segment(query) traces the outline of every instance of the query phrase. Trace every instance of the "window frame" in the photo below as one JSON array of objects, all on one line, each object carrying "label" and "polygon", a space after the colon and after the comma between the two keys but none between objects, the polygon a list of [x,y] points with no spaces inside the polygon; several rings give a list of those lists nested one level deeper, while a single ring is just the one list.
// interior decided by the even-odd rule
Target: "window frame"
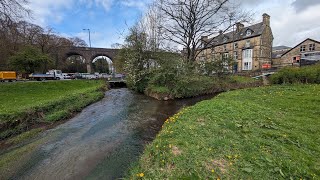
[{"label": "window frame", "polygon": [[246,36],[251,36],[252,34],[252,32],[249,28],[246,32]]},{"label": "window frame", "polygon": [[233,54],[234,60],[238,61],[236,60],[238,60],[238,52],[236,51],[235,50]]},{"label": "window frame", "polygon": [[309,51],[315,51],[315,43],[311,43],[313,44],[309,44]]},{"label": "window frame", "polygon": [[238,49],[238,43],[236,41],[234,44],[234,49]]}]

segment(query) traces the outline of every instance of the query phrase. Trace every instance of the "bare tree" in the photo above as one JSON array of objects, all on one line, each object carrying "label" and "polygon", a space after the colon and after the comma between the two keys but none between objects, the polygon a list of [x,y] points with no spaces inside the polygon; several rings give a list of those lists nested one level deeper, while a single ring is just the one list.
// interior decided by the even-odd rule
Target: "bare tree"
[{"label": "bare tree", "polygon": [[206,36],[212,36],[222,30],[224,32],[228,30],[237,22],[244,22],[249,14],[232,7],[232,4],[227,0],[161,0],[157,3],[161,10],[163,22],[161,28],[163,31],[164,38],[173,42],[183,47],[187,62],[194,62],[201,51],[206,47],[199,48],[201,44],[201,37]]},{"label": "bare tree", "polygon": [[20,19],[26,16],[30,16],[31,12],[30,10],[26,8],[27,3],[28,5],[28,0],[0,0],[0,24],[2,28],[4,28],[11,24],[12,22],[16,22]]},{"label": "bare tree", "polygon": [[72,42],[73,46],[80,47],[87,47],[88,46],[84,40],[78,37],[71,37],[73,38],[68,39]]},{"label": "bare tree", "polygon": [[150,5],[148,10],[140,21],[141,26],[143,27],[145,32],[147,35],[147,44],[148,50],[155,51],[159,50],[160,49],[163,42],[163,40],[161,36],[161,30],[160,28],[162,24],[161,11],[159,7],[156,3],[154,3]]}]

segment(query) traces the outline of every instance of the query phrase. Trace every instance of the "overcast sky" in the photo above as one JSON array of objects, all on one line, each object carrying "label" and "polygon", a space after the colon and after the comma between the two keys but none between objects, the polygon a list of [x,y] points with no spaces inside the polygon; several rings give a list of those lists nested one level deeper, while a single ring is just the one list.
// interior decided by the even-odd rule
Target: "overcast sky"
[{"label": "overcast sky", "polygon": [[[88,43],[88,32],[82,30],[89,27],[91,31],[91,42],[93,47],[110,47],[115,43],[122,43],[127,28],[132,26],[137,19],[144,13],[148,5],[153,0],[30,0],[29,8],[33,10],[33,18],[32,22],[43,27],[50,27],[54,29],[57,34],[70,37],[77,36],[83,39]],[[271,25],[274,36],[274,46],[281,45],[294,46],[307,38],[311,38],[320,41],[320,0],[238,0],[242,3],[241,8],[254,12],[253,23],[262,22],[262,13],[268,13],[271,17]]]}]

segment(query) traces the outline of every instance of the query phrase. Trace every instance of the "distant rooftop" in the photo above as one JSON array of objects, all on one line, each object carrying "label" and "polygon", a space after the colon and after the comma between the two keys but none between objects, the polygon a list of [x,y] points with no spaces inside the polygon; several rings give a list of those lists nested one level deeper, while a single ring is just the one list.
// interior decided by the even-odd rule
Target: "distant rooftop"
[{"label": "distant rooftop", "polygon": [[287,50],[291,49],[291,47],[285,46],[276,46],[272,48],[272,51],[280,51]]}]

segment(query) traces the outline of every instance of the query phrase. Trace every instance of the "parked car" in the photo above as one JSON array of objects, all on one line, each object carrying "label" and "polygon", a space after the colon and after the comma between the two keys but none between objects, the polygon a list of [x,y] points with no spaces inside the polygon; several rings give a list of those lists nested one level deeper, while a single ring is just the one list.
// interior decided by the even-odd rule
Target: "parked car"
[{"label": "parked car", "polygon": [[63,77],[63,79],[71,79],[71,76],[70,75],[66,73],[62,73]]}]

